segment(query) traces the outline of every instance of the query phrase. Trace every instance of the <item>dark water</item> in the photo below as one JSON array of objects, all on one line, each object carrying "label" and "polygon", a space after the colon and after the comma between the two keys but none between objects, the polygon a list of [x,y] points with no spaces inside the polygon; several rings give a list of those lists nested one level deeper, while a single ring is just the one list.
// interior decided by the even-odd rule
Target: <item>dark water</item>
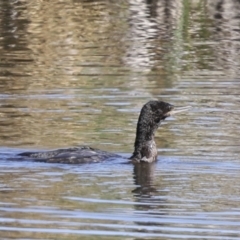
[{"label": "dark water", "polygon": [[[240,4],[238,0],[208,1],[172,1],[142,1],[79,1],[6,1],[0,0],[0,191],[0,239],[7,239],[213,239],[240,239],[240,147],[239,128],[240,110]],[[192,105],[192,111],[166,120],[155,138],[159,149],[158,163],[149,165],[132,166],[119,159],[101,164],[68,165],[10,161],[6,160],[21,151],[57,148],[85,144],[121,154],[126,157],[132,153],[137,119],[142,105],[151,99],[161,99],[177,106]]]}]

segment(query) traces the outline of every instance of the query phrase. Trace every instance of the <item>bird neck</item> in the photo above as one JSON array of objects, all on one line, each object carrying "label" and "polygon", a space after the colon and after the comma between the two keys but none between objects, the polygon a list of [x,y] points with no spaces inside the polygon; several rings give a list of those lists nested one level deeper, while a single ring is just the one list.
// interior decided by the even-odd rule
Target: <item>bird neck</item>
[{"label": "bird neck", "polygon": [[134,150],[133,154],[130,159],[134,160],[138,162],[142,161],[151,162],[156,160],[157,154],[157,150],[156,145],[154,139],[155,133],[157,129],[157,126],[154,126],[148,123],[145,123],[145,121],[139,121],[138,125],[137,126],[136,137],[134,146]]}]

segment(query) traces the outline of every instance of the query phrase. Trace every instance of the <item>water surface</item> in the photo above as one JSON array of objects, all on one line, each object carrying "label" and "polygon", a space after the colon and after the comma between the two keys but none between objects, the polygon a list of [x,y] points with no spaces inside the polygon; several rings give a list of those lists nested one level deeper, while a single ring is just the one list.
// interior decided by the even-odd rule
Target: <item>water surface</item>
[{"label": "water surface", "polygon": [[[0,179],[0,235],[2,239],[171,239],[240,239],[240,191],[239,183],[240,162],[239,140],[240,96],[239,70],[240,65],[239,40],[239,3],[233,0],[225,1],[125,1],[27,1],[0,1]],[[192,110],[165,121],[155,137],[159,152],[158,163],[136,166],[125,164],[122,158],[100,164],[69,165],[8,161],[18,153],[27,150],[40,150],[80,145],[89,145],[129,157],[133,149],[136,124],[141,106],[151,99],[161,99],[177,106],[193,106]]]}]

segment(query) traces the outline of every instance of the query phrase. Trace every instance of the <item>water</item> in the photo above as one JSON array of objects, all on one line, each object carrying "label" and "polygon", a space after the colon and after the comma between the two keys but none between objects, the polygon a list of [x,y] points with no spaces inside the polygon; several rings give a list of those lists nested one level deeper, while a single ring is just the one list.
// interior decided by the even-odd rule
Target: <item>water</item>
[{"label": "water", "polygon": [[[0,1],[0,175],[0,239],[7,239],[224,239],[240,239],[240,188],[238,183],[240,174],[239,105],[240,100],[239,5],[237,1],[133,1],[24,1]],[[41,150],[85,144],[121,154],[126,158],[132,153],[137,119],[142,105],[151,99],[161,99],[177,106],[193,106],[190,112],[166,119],[155,137],[159,152],[158,163],[136,166],[124,163],[124,158],[100,164],[70,165],[9,161],[8,159],[25,150]]]}]

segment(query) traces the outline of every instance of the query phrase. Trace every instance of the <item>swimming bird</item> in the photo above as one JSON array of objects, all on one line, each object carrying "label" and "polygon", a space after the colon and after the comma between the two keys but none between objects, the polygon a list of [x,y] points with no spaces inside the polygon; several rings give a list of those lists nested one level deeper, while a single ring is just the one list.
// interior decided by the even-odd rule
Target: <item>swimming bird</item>
[{"label": "swimming bird", "polygon": [[[187,110],[191,107],[186,107],[175,109],[173,105],[165,102],[156,100],[153,100],[146,103],[142,108],[139,117],[137,125],[135,142],[134,147],[134,151],[132,155],[129,159],[132,163],[147,162],[152,162],[156,161],[157,157],[157,148],[154,139],[155,134],[162,121],[168,117],[176,113],[182,112]],[[52,163],[60,163],[77,164],[84,163],[101,162],[108,159],[116,158],[121,156],[87,146],[81,146],[65,149],[60,149],[41,152],[25,152],[18,154],[18,156],[32,159],[36,161]]]}]

